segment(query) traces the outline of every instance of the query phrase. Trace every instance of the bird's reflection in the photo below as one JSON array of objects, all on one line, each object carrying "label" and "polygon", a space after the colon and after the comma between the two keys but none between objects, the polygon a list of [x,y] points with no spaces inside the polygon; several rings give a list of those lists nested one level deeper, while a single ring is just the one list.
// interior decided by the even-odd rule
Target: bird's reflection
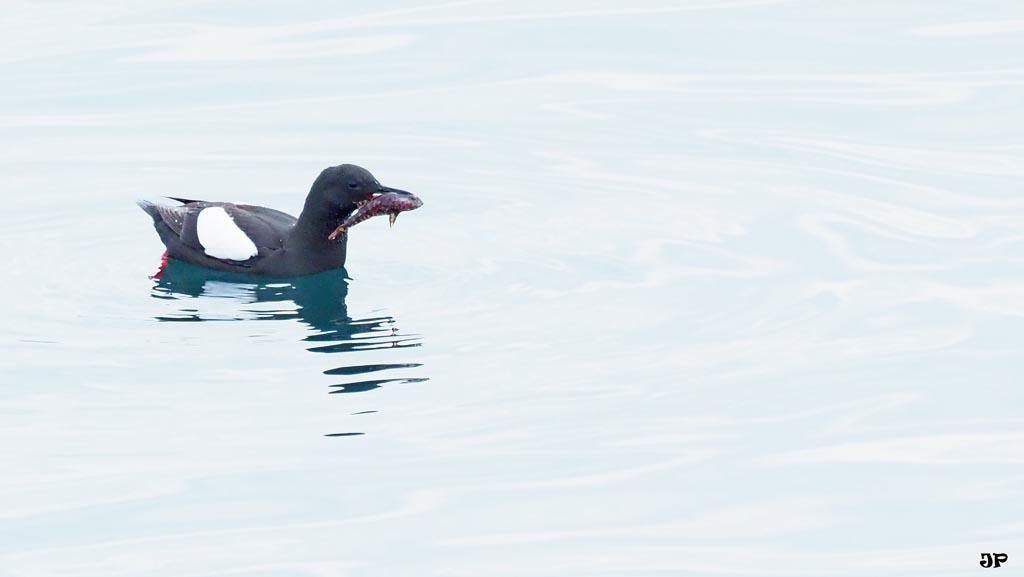
[{"label": "bird's reflection", "polygon": [[[183,306],[175,311],[155,317],[160,322],[180,322],[294,320],[309,326],[311,332],[302,339],[308,351],[320,354],[344,353],[383,349],[401,349],[421,346],[419,336],[401,334],[393,317],[386,315],[350,318],[345,301],[348,289],[348,279],[344,269],[291,279],[266,281],[250,277],[212,271],[170,259],[154,279],[151,297],[179,301]],[[421,364],[407,362],[347,364],[323,370],[324,375],[347,377],[346,382],[330,385],[330,393],[350,393],[368,391],[392,383],[409,383],[427,381],[424,377],[400,376],[384,378],[367,378],[383,371],[415,369]]]}]

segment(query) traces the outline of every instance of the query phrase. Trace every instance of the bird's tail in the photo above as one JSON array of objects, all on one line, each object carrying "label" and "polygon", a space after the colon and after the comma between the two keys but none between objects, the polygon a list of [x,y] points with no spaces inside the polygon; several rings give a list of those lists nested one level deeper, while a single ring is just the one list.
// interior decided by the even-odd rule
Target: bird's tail
[{"label": "bird's tail", "polygon": [[145,200],[140,199],[136,200],[136,204],[156,221],[161,221],[162,218],[157,208],[155,203]]}]

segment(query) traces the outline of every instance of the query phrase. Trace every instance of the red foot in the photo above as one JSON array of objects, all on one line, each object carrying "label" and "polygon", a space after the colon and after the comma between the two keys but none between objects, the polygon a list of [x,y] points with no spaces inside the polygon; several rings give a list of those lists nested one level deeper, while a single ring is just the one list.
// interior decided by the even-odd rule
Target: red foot
[{"label": "red foot", "polygon": [[168,253],[165,251],[161,257],[159,266],[157,270],[154,274],[149,276],[150,279],[155,280],[159,280],[164,272],[168,262]]}]

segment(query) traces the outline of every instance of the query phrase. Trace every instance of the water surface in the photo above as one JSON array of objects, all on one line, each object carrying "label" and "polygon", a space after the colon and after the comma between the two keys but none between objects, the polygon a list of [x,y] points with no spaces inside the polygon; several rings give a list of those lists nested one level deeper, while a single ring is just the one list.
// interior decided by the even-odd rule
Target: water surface
[{"label": "water surface", "polygon": [[[1006,1],[960,3],[731,0],[612,2],[289,3],[240,2],[130,3],[8,2],[0,26],[0,64],[7,89],[0,94],[0,250],[4,256],[0,347],[0,574],[16,576],[379,576],[976,575],[982,551],[1024,555],[1024,429],[1020,420],[1024,300],[1021,100],[1024,6]],[[133,199],[169,194],[257,203],[296,213],[316,173],[341,161],[366,165],[385,184],[416,192],[426,204],[390,229],[378,218],[353,230],[346,270],[289,281],[223,278],[178,265],[152,280],[163,247]]]}]

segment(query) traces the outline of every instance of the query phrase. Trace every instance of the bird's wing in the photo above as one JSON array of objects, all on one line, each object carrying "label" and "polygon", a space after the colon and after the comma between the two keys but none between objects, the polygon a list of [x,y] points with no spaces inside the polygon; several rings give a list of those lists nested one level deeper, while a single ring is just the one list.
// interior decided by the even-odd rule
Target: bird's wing
[{"label": "bird's wing", "polygon": [[184,227],[189,214],[188,206],[170,206],[153,204],[152,207],[165,224],[179,236],[181,236]]},{"label": "bird's wing", "polygon": [[284,212],[275,209],[254,205],[238,204],[237,208],[248,213],[274,227],[289,228],[293,226],[298,221],[295,217]]},{"label": "bird's wing", "polygon": [[[295,218],[280,211],[251,205],[236,205],[231,203],[192,201],[176,206],[168,206],[140,200],[138,204],[158,222],[164,224],[177,238],[181,245],[212,258],[228,261],[240,262],[281,249],[288,233],[296,222]],[[183,201],[190,199],[173,199]]]},{"label": "bird's wing", "polygon": [[166,196],[165,198],[179,202],[183,204],[202,203],[207,202],[201,200],[181,198],[181,197]]},{"label": "bird's wing", "polygon": [[211,257],[225,260],[242,261],[283,247],[284,240],[294,221],[284,222],[279,218],[272,220],[260,211],[229,203],[215,203],[202,202],[188,204],[174,208],[184,209],[185,215],[180,236],[183,242]]}]

